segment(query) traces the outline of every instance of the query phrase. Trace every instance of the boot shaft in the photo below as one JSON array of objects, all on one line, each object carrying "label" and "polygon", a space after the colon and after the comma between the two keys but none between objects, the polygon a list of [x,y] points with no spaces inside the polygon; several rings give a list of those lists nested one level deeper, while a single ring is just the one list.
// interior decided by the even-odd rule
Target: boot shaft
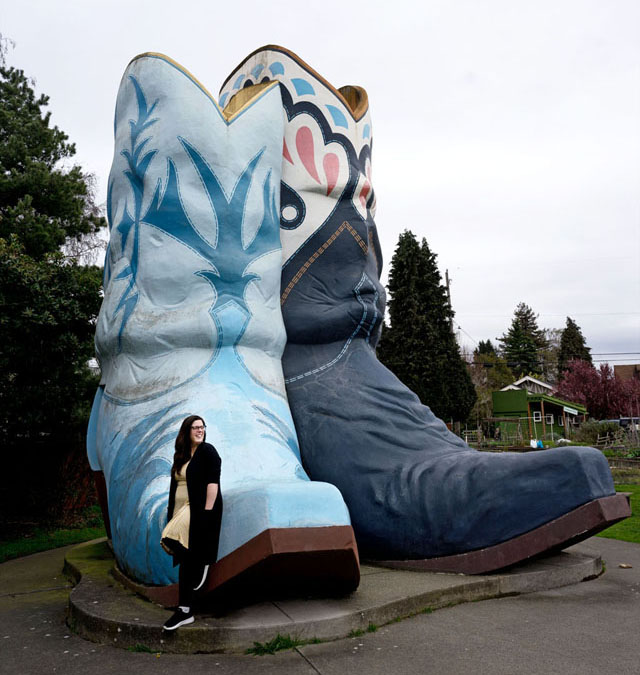
[{"label": "boot shaft", "polygon": [[[108,206],[111,239],[105,267],[105,296],[97,325],[96,342],[107,395],[126,402],[159,395],[202,373],[222,347],[236,347],[259,380],[268,370],[253,362],[255,344],[274,361],[279,361],[286,337],[278,304],[280,282],[273,259],[280,256],[278,223],[282,122],[280,94],[276,85],[258,87],[237,97],[241,102],[224,111],[190,74],[163,55],[145,54],[132,61],[124,74],[116,105],[114,159],[109,181]],[[282,382],[268,381],[266,386],[282,389]]]},{"label": "boot shaft", "polygon": [[294,54],[279,47],[268,46],[254,52],[237,68],[222,87],[220,99],[223,103],[244,87],[276,80],[281,84],[285,129],[283,149],[280,222],[283,251],[283,266],[281,300],[289,344],[328,344],[360,337],[376,342],[384,311],[385,293],[379,281],[382,259],[374,218],[375,196],[371,181],[371,124],[367,94],[363,88],[351,86],[336,89]]}]

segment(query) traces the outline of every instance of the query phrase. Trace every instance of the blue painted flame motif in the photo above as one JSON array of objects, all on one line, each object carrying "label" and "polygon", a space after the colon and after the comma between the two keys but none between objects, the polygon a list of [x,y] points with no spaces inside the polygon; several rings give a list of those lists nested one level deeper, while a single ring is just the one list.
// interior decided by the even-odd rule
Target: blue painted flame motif
[{"label": "blue painted flame motif", "polygon": [[235,302],[249,320],[250,314],[245,301],[246,288],[253,281],[261,278],[248,270],[249,266],[260,256],[279,247],[278,231],[279,217],[276,194],[269,169],[262,185],[263,211],[262,221],[251,241],[243,246],[243,225],[246,206],[255,171],[261,160],[265,148],[260,149],[246,166],[229,195],[216,174],[197,149],[184,138],[178,138],[199,175],[216,215],[219,226],[216,242],[212,243],[203,238],[191,222],[184,209],[180,198],[178,173],[174,161],[168,157],[168,176],[164,192],[158,183],[146,213],[142,214],[145,175],[157,151],[147,147],[151,137],[140,138],[159,119],[152,117],[157,101],[149,106],[141,86],[134,77],[129,76],[137,95],[138,119],[130,121],[131,148],[123,151],[122,155],[127,159],[128,169],[124,172],[133,192],[133,216],[127,205],[117,228],[123,250],[132,235],[130,264],[118,275],[117,279],[130,279],[118,303],[116,314],[123,312],[118,337],[118,348],[120,352],[123,331],[138,301],[139,295],[136,288],[139,254],[139,229],[142,221],[163,231],[198,253],[213,269],[198,270],[196,274],[207,280],[215,290],[216,296],[210,312],[214,314],[229,301]]},{"label": "blue painted flame motif", "polygon": [[[255,169],[259,162],[264,150],[260,150],[249,162],[229,196],[224,191],[215,173],[194,147],[181,138],[181,143],[187,152],[200,176],[216,213],[218,223],[224,223],[224,227],[219,227],[217,241],[215,246],[204,240],[191,224],[183,208],[179,197],[177,172],[174,163],[169,159],[169,176],[166,189],[161,199],[159,185],[144,220],[175,237],[196,251],[214,266],[214,270],[203,270],[195,273],[209,281],[216,291],[217,295],[213,310],[231,299],[248,313],[244,298],[246,287],[251,281],[260,279],[259,275],[246,271],[250,264],[261,254],[271,249],[276,242],[266,242],[256,235],[244,249],[242,242],[242,229],[245,206]],[[269,171],[263,185],[264,217],[259,230],[279,222],[274,193],[270,186],[271,171]]]},{"label": "blue painted flame motif", "polygon": [[[129,277],[129,282],[122,295],[117,306],[116,313],[122,312],[122,318],[118,336],[118,351],[122,350],[122,334],[128,320],[137,305],[139,295],[136,289],[136,282],[139,254],[139,229],[144,186],[144,177],[151,162],[157,151],[151,150],[142,154],[150,138],[140,139],[141,135],[157,122],[157,118],[152,117],[157,101],[149,107],[141,87],[134,77],[129,76],[135,90],[138,108],[138,119],[130,121],[131,150],[123,150],[121,154],[127,159],[128,169],[125,173],[133,192],[134,210],[132,217],[126,204],[122,218],[116,229],[120,233],[122,249],[124,249],[133,228],[133,239],[130,265],[120,272],[117,279],[125,279]],[[109,187],[108,204],[109,223],[111,222],[112,204],[112,183]]]}]

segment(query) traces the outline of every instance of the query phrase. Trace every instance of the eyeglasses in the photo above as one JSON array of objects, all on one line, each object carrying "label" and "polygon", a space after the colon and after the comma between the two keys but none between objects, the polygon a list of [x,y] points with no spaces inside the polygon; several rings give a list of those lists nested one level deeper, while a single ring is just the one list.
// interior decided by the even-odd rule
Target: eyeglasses
[{"label": "eyeglasses", "polygon": [[191,430],[198,431],[204,430],[206,429],[206,425],[199,425],[197,426],[191,426]]}]

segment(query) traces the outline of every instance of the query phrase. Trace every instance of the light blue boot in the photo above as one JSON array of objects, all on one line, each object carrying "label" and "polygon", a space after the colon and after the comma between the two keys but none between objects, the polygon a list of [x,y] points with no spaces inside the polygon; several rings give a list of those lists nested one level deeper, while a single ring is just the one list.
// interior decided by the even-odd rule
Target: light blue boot
[{"label": "light blue boot", "polygon": [[[313,551],[319,532],[325,543],[332,538],[351,562],[336,574],[352,588],[359,582],[358,565],[348,511],[337,488],[326,483],[311,483],[301,466],[297,439],[287,401],[280,361],[286,338],[279,302],[281,262],[279,231],[279,199],[283,129],[281,96],[276,82],[245,90],[223,111],[198,81],[172,60],[159,54],[142,54],[128,65],[118,94],[115,119],[115,154],[109,182],[108,209],[111,237],[105,268],[105,294],[97,325],[96,344],[103,375],[89,422],[88,451],[91,468],[105,474],[114,553],[121,569],[142,583],[163,585],[177,581],[171,559],[159,546],[166,517],[173,447],[181,420],[191,414],[201,415],[207,423],[207,441],[215,445],[222,459],[221,488],[225,503],[218,558],[224,561],[222,582],[278,552],[266,533],[277,533],[290,555],[302,550]],[[330,584],[332,570],[325,570]]]}]

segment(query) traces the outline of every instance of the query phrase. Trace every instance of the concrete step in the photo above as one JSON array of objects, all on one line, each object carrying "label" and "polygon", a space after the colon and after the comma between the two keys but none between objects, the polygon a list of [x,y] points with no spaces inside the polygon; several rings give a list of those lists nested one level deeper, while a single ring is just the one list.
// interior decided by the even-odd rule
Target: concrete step
[{"label": "concrete step", "polygon": [[379,626],[420,613],[467,602],[557,588],[597,577],[603,570],[600,556],[577,546],[560,553],[516,566],[508,571],[481,576],[386,569],[363,565],[360,587],[354,592],[341,598],[298,598],[276,599],[241,606],[204,610],[196,616],[196,622],[171,633],[162,630],[162,625],[170,615],[168,611],[142,598],[120,584],[113,575],[115,561],[105,538],[80,545],[67,551],[64,570],[77,582],[69,597],[69,626],[82,637],[103,644],[124,648],[134,647],[169,653],[243,652],[257,642],[267,643],[279,634],[306,641],[326,641],[346,637],[356,631],[366,631],[370,624]]}]

